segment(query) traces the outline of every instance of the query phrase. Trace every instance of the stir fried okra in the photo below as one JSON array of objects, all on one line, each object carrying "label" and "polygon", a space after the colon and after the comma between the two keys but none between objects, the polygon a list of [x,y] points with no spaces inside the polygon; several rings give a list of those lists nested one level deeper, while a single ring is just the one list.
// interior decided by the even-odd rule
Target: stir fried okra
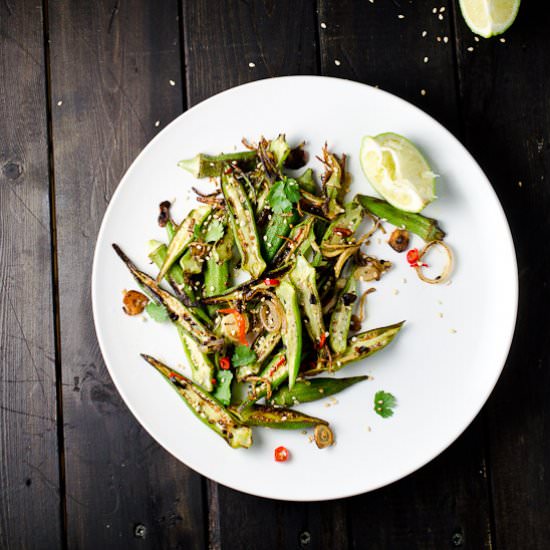
[{"label": "stir fried okra", "polygon": [[[383,200],[358,194],[349,201],[346,197],[350,182],[345,155],[338,156],[324,147],[319,158],[324,170],[319,184],[312,169],[304,169],[307,156],[302,144],[292,149],[282,134],[270,142],[262,137],[256,145],[243,141],[246,151],[211,156],[202,154],[178,164],[198,179],[211,177],[217,188],[209,194],[193,187],[199,204],[182,220],[173,221],[168,201],[161,203],[158,222],[167,232],[166,242],[150,241],[149,258],[159,270],[155,276],[141,271],[117,245],[112,245],[147,297],[142,301],[134,294],[126,300],[128,313],[139,313],[149,300],[146,310],[154,319],[170,321],[177,331],[190,368],[189,378],[147,355],[142,356],[166,378],[197,417],[235,448],[252,445],[252,426],[291,429],[315,428],[315,439],[320,448],[330,445],[334,439],[327,422],[294,409],[302,403],[323,399],[369,378],[365,376],[335,377],[329,375],[352,363],[366,358],[391,344],[404,322],[362,331],[364,303],[368,290],[361,294],[359,284],[380,279],[392,264],[368,253],[369,240],[384,220],[396,226],[399,233],[389,240],[396,251],[407,249],[411,231],[430,243],[443,240],[444,234],[434,219],[401,211]],[[370,230],[363,234],[357,232],[364,219],[370,220]],[[247,282],[235,284],[235,275],[246,271]]]}]

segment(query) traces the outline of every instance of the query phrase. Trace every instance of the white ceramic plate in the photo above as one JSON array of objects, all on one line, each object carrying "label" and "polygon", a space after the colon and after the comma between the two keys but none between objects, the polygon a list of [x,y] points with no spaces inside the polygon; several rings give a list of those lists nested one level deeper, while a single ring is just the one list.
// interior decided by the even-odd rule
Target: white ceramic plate
[{"label": "white ceramic plate", "polygon": [[[462,433],[483,406],[501,373],[513,335],[517,305],[517,270],[512,239],[503,211],[485,175],[463,146],[443,127],[426,114],[397,97],[368,86],[344,80],[316,77],[286,77],[255,82],[220,93],[186,112],[160,133],[140,154],[122,180],[106,212],[96,246],[92,282],[93,310],[99,343],[114,382],[130,409],[149,433],[172,454],[193,469],[222,484],[251,494],[286,500],[322,500],[344,497],[376,489],[411,473],[438,455]],[[395,267],[376,286],[377,292],[369,296],[366,329],[406,319],[408,323],[391,346],[362,362],[345,368],[338,375],[346,376],[369,373],[375,380],[363,382],[336,396],[338,404],[327,407],[323,401],[299,406],[305,412],[326,418],[334,429],[337,445],[319,451],[303,433],[255,429],[253,448],[234,450],[196,419],[160,375],[139,357],[140,352],[148,353],[173,366],[186,364],[175,329],[168,325],[128,317],[121,311],[121,290],[137,286],[110,246],[117,242],[143,270],[157,273],[148,263],[146,244],[150,238],[165,239],[164,231],[155,225],[159,201],[176,198],[176,219],[188,211],[194,202],[189,189],[198,183],[175,163],[201,152],[231,152],[244,136],[254,141],[260,134],[271,138],[283,131],[292,144],[306,139],[312,167],[322,170],[315,158],[326,139],[334,152],[349,154],[349,168],[354,178],[350,196],[357,192],[374,194],[360,171],[358,153],[361,137],[389,131],[407,136],[421,148],[438,174],[438,200],[425,210],[425,214],[439,219],[457,259],[450,285],[430,285],[420,282],[403,257],[375,237],[371,249],[376,255],[395,262]],[[385,420],[373,413],[373,395],[380,389],[392,392],[400,402],[393,417]],[[281,444],[290,449],[291,461],[276,464],[272,451]]]}]

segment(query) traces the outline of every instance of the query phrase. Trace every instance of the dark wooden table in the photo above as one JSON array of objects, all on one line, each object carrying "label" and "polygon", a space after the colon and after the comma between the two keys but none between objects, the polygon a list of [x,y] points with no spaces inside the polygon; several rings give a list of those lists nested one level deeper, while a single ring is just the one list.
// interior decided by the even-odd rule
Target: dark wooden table
[{"label": "dark wooden table", "polygon": [[[456,2],[391,0],[267,0],[263,1],[175,0],[0,0],[0,548],[178,549],[339,548],[423,549],[462,548],[544,549],[550,547],[550,357],[546,347],[550,325],[549,276],[550,50],[549,11],[544,2],[523,2],[517,21],[504,38],[477,41],[462,20]],[[428,466],[389,487],[354,498],[326,503],[285,503],[248,496],[210,482],[179,463],[153,441],[124,406],[106,370],[95,338],[90,301],[90,274],[95,241],[103,213],[123,173],[146,143],[179,113],[215,93],[247,81],[288,74],[322,74],[360,81],[388,90],[427,110],[465,143],[487,173],[507,213],[517,249],[521,287],[518,325],[508,364],[486,407],[462,437]]]}]

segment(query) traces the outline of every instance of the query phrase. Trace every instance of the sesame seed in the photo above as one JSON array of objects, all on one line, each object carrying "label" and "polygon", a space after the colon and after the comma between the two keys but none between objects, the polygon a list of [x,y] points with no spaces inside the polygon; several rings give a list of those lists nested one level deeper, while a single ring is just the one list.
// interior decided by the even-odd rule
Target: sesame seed
[{"label": "sesame seed", "polygon": [[175,86],[175,84],[176,84],[174,80],[169,80],[170,87],[171,86]]},{"label": "sesame seed", "polygon": [[503,37],[498,40],[502,43],[505,43],[506,41],[507,40]]},{"label": "sesame seed", "polygon": [[475,42],[479,42],[480,40],[478,36],[474,36],[474,40]]},{"label": "sesame seed", "polygon": [[426,55],[423,59],[424,64],[425,63],[428,63],[429,59],[428,55],[427,57]]},{"label": "sesame seed", "polygon": [[446,43],[448,43],[448,39],[449,40],[447,36],[444,36],[443,38],[443,42]]},{"label": "sesame seed", "polygon": [[374,2],[374,0],[369,0],[369,2],[373,4]]},{"label": "sesame seed", "polygon": [[457,332],[454,328],[450,328],[452,329],[449,329],[449,331],[451,334],[455,334]]},{"label": "sesame seed", "polygon": [[437,8],[434,7],[432,10],[432,13],[435,14],[437,13]]},{"label": "sesame seed", "polygon": [[399,294],[399,290],[397,289],[393,289],[392,293],[395,295],[398,295]]},{"label": "sesame seed", "polygon": [[438,17],[439,20],[443,20],[444,18],[443,14],[439,14]]},{"label": "sesame seed", "polygon": [[321,23],[320,25],[322,29],[326,29],[327,27],[326,23],[322,22]]},{"label": "sesame seed", "polygon": [[440,318],[443,318],[443,313],[441,312],[439,312],[438,315]]},{"label": "sesame seed", "polygon": [[446,8],[445,7],[441,7],[439,11],[441,12],[439,13],[441,13],[445,12]]},{"label": "sesame seed", "polygon": [[468,53],[469,52],[473,52],[474,50],[474,48],[470,46],[470,47],[467,48]]},{"label": "sesame seed", "polygon": [[406,17],[402,14],[399,14],[398,17],[398,19],[403,19]]},{"label": "sesame seed", "polygon": [[61,101],[60,99],[57,103],[57,106],[61,106],[63,103],[62,99]]},{"label": "sesame seed", "polygon": [[250,68],[254,68],[256,66],[254,62],[249,62],[248,65]]},{"label": "sesame seed", "polygon": [[214,286],[210,286],[210,291],[213,292],[214,292],[215,288]]},{"label": "sesame seed", "polygon": [[341,65],[341,61],[337,59],[336,60],[335,58],[334,63],[336,66],[340,66]]},{"label": "sesame seed", "polygon": [[522,181],[518,181],[518,186],[521,188],[523,184]]},{"label": "sesame seed", "polygon": [[158,119],[154,124],[155,127],[159,127],[160,126],[160,122]]},{"label": "sesame seed", "polygon": [[441,37],[439,36],[437,36],[436,39],[438,42],[441,42]]}]

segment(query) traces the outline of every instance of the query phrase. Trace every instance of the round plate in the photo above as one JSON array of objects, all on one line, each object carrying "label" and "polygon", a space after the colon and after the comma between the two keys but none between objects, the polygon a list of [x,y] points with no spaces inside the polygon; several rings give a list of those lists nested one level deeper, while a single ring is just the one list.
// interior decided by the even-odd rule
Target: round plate
[{"label": "round plate", "polygon": [[[146,430],[167,450],[194,470],[220,483],[251,494],[285,500],[323,500],[350,496],[382,487],[420,468],[450,445],[472,421],[489,396],[503,368],[514,331],[517,306],[517,269],[513,244],[505,215],[487,178],[465,148],[440,124],[407,102],[375,88],[345,80],[317,77],[286,77],[253,82],[212,97],[178,117],[145,148],[124,176],[105,214],[96,247],[92,283],[93,309],[99,344],[112,377],[125,402]],[[393,262],[394,266],[375,286],[377,291],[369,296],[365,329],[408,320],[395,341],[380,353],[340,371],[339,376],[366,374],[373,376],[330,399],[298,406],[301,411],[328,419],[334,431],[337,445],[320,451],[310,440],[310,433],[255,429],[252,448],[234,450],[193,416],[174,390],[138,354],[148,353],[172,366],[187,369],[176,331],[170,325],[124,315],[121,308],[121,291],[137,286],[110,246],[115,242],[145,271],[157,274],[147,259],[147,240],[166,238],[156,223],[159,202],[176,198],[174,213],[177,220],[195,204],[190,186],[208,186],[177,167],[177,162],[201,152],[216,153],[241,148],[241,138],[275,137],[283,131],[292,145],[306,140],[311,164],[319,175],[322,165],[315,159],[325,141],[333,152],[348,154],[353,183],[348,198],[358,192],[375,194],[362,176],[358,156],[361,137],[391,131],[408,137],[421,149],[439,177],[437,187],[438,199],[423,212],[438,219],[456,256],[451,284],[431,285],[420,282],[402,254],[393,251],[379,232],[368,249],[375,255]],[[399,401],[393,417],[384,420],[373,411],[373,397],[377,390],[391,391]],[[284,444],[292,455],[287,463],[274,462],[274,448]],[[412,246],[423,245],[415,238]]]}]

